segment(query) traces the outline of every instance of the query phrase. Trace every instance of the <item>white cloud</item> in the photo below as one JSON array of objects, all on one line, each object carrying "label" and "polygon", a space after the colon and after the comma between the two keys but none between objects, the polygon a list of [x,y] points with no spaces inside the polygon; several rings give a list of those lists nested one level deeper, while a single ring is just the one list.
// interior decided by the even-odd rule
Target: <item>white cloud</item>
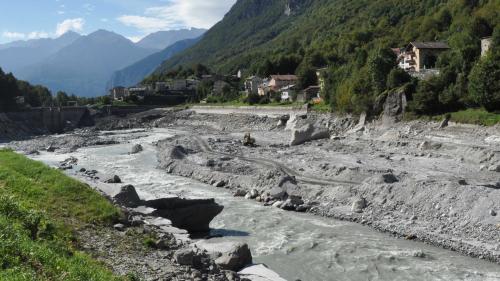
[{"label": "white cloud", "polygon": [[57,14],[61,15],[65,14],[65,11],[57,11]]},{"label": "white cloud", "polygon": [[69,31],[81,32],[85,23],[84,19],[80,18],[76,18],[74,19],[67,19],[62,22],[57,24],[56,32],[55,34],[56,36],[60,36]]},{"label": "white cloud", "polygon": [[48,38],[49,36],[50,35],[46,32],[42,31],[35,31],[27,33],[5,31],[2,33],[2,37],[3,37],[10,40],[32,39]]},{"label": "white cloud", "polygon": [[27,34],[27,38],[30,39],[49,38],[49,34],[47,32],[39,31],[35,31],[33,32],[29,32],[31,33]]},{"label": "white cloud", "polygon": [[2,34],[2,37],[12,40],[16,40],[23,39],[27,36],[23,33],[15,32],[4,31]]},{"label": "white cloud", "polygon": [[134,27],[145,33],[155,32],[155,31],[172,29],[186,27],[209,28],[219,21],[223,16],[235,2],[237,0],[173,0],[168,4],[163,6],[153,7],[146,9],[143,15],[122,15],[116,19],[125,25]]}]

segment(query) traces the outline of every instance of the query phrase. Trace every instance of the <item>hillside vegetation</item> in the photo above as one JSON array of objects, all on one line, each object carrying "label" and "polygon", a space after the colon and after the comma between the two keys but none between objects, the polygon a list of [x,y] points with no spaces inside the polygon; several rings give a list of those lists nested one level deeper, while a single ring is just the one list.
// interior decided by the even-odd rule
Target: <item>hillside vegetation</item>
[{"label": "hillside vegetation", "polygon": [[58,171],[7,150],[0,150],[0,280],[9,281],[18,281],[29,280],[38,281],[51,280],[82,281],[93,280],[97,281],[124,280],[126,278],[117,278],[107,269],[87,255],[79,251],[76,245],[75,231],[90,224],[97,225],[108,225],[119,217],[120,213],[113,205],[88,186],[70,178]]},{"label": "hillside vegetation", "polygon": [[[202,40],[193,47],[167,61],[157,70],[156,74],[169,71],[181,65],[204,64],[219,73],[234,73],[243,68],[245,75],[258,74],[264,76],[273,73],[294,73],[305,77],[310,76],[314,69],[326,67],[327,87],[323,95],[326,102],[335,110],[350,112],[372,111],[376,100],[389,90],[407,84],[406,90],[409,97],[413,99],[410,108],[418,114],[432,114],[482,106],[491,111],[500,110],[500,78],[498,50],[492,50],[488,56],[480,60],[480,38],[494,34],[494,47],[500,40],[500,0],[375,0],[239,0],[221,22],[208,31]],[[396,69],[396,59],[390,48],[406,46],[410,41],[446,41],[452,49],[440,56],[436,65],[441,68],[441,76],[427,81],[416,81]],[[306,86],[316,81],[309,79],[303,79]]]}]

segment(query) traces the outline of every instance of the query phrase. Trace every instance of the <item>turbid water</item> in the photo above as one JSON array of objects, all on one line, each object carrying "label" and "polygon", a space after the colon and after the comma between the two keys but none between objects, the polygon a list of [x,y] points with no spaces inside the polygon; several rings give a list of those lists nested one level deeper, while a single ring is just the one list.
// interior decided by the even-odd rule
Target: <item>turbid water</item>
[{"label": "turbid water", "polygon": [[[261,206],[253,201],[233,197],[229,192],[199,183],[189,179],[172,176],[157,168],[156,152],[152,142],[170,136],[176,132],[158,129],[152,132],[117,132],[115,136],[133,140],[116,145],[83,148],[72,154],[59,154],[43,153],[35,158],[53,166],[72,155],[79,159],[78,166],[120,176],[123,182],[136,186],[142,196],[163,196],[167,194],[174,194],[186,197],[213,197],[226,208],[211,224],[214,233],[225,237],[210,240],[216,242],[231,240],[247,242],[251,248],[255,262],[264,263],[285,278],[291,281],[298,279],[305,281],[352,280],[500,280],[500,266],[495,264],[468,257],[449,251],[416,242],[401,240],[360,225],[310,215],[287,212],[274,208]],[[130,148],[137,143],[142,144],[145,149],[141,154],[129,155]]]}]

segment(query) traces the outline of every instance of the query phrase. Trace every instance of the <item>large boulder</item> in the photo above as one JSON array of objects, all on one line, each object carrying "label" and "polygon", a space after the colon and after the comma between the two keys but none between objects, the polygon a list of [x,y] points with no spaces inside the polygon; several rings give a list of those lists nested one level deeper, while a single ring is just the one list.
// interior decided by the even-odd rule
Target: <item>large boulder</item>
[{"label": "large boulder", "polygon": [[277,126],[280,127],[286,127],[287,124],[290,119],[290,115],[283,115],[278,118],[278,121],[279,119]]},{"label": "large boulder", "polygon": [[135,154],[139,153],[143,151],[143,149],[142,145],[138,144],[137,144],[133,146],[131,150],[130,154]]},{"label": "large boulder", "polygon": [[142,204],[147,207],[157,209],[153,213],[153,215],[162,217],[168,219],[172,222],[172,225],[178,228],[184,229],[191,233],[196,233],[207,232],[210,230],[209,223],[223,210],[223,206],[216,203],[214,199],[187,199],[175,197],[171,198],[164,198],[160,199],[143,201]]},{"label": "large boulder", "polygon": [[367,206],[367,202],[365,198],[358,198],[354,200],[352,204],[351,211],[357,213],[362,213],[363,211]]},{"label": "large boulder", "polygon": [[386,96],[383,104],[382,123],[385,126],[389,126],[397,122],[400,122],[406,110],[407,104],[407,99],[406,95],[407,87],[404,86],[399,88],[389,91]]},{"label": "large boulder", "polygon": [[322,139],[326,139],[330,137],[328,129],[324,128],[319,128],[310,123],[309,123],[301,127],[292,130],[292,135],[290,145],[294,146],[304,144],[305,142]]},{"label": "large boulder", "polygon": [[175,252],[173,258],[177,264],[185,266],[191,266],[194,264],[195,258],[196,255],[192,249],[180,249]]},{"label": "large boulder", "polygon": [[110,177],[104,180],[104,183],[115,184],[122,183],[121,178],[119,176],[115,175],[112,177]]},{"label": "large boulder", "polygon": [[230,251],[223,253],[220,257],[215,260],[215,262],[221,269],[234,271],[238,271],[242,269],[246,266],[252,264],[252,255],[250,250],[247,244],[242,243],[238,243],[233,246]]},{"label": "large boulder", "polygon": [[139,196],[136,191],[135,187],[131,185],[127,185],[121,187],[119,192],[113,197],[114,201],[119,205],[127,207],[134,208],[140,206],[142,202]]},{"label": "large boulder", "polygon": [[187,150],[182,146],[178,145],[173,147],[168,151],[167,150],[167,154],[169,158],[174,159],[180,160],[185,158],[186,157],[188,153]]}]

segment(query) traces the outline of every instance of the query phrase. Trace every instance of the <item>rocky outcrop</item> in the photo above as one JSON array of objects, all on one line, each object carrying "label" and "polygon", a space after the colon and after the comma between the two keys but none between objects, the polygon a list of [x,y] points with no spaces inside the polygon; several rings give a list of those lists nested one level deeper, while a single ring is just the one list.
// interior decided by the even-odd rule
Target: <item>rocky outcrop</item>
[{"label": "rocky outcrop", "polygon": [[223,210],[223,206],[216,203],[214,199],[186,199],[175,197],[171,198],[165,198],[154,200],[143,201],[144,206],[156,209],[152,214],[158,216],[169,219],[172,223],[172,225],[178,228],[184,229],[191,233],[207,232],[210,230],[209,223]]},{"label": "rocky outcrop", "polygon": [[106,183],[113,184],[117,184],[122,183],[121,178],[119,176],[115,175],[114,176],[107,178],[103,181]]},{"label": "rocky outcrop", "polygon": [[133,208],[138,207],[142,202],[139,196],[136,191],[134,186],[130,185],[126,185],[121,187],[119,192],[113,197],[114,202],[119,205],[122,206]]},{"label": "rocky outcrop", "polygon": [[139,153],[143,151],[143,149],[142,145],[138,144],[137,144],[133,146],[131,150],[130,154],[135,154]]},{"label": "rocky outcrop", "polygon": [[292,135],[290,143],[292,146],[304,144],[305,142],[322,139],[326,139],[330,137],[328,129],[324,128],[319,128],[309,123],[299,128],[292,130]]},{"label": "rocky outcrop", "polygon": [[141,200],[135,189],[131,184],[121,187],[120,192],[116,194],[113,198],[116,203],[125,207],[134,208],[141,206],[154,209],[151,215],[165,218],[171,221],[173,226],[179,228],[184,229],[191,233],[207,232],[210,230],[209,223],[223,210],[223,206],[216,203],[214,199],[187,199],[176,197],[156,199],[154,200]]},{"label": "rocky outcrop", "polygon": [[238,243],[232,247],[230,251],[223,253],[220,257],[215,260],[215,263],[222,269],[234,271],[238,271],[242,269],[247,265],[252,264],[252,255],[250,250],[247,244],[242,243]]}]

